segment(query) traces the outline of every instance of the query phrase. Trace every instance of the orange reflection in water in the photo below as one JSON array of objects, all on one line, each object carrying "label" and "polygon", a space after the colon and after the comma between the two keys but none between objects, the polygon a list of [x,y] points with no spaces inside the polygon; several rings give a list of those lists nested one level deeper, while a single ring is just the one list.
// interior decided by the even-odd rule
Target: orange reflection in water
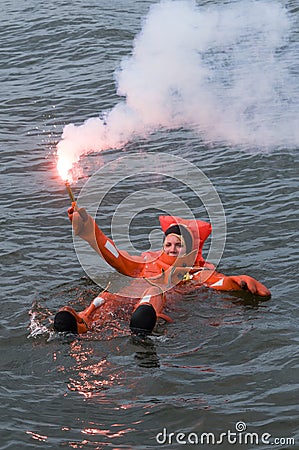
[{"label": "orange reflection in water", "polygon": [[48,438],[48,436],[42,435],[39,434],[31,431],[26,431],[26,434],[30,435],[32,439],[37,440],[43,442],[47,440]]},{"label": "orange reflection in water", "polygon": [[76,449],[81,449],[85,446],[89,444],[89,441],[85,440],[84,440],[79,443],[74,442],[70,442],[68,443],[69,447]]},{"label": "orange reflection in water", "polygon": [[109,430],[98,429],[92,428],[87,428],[83,430],[82,431],[83,434],[95,435],[97,434],[105,436],[109,438],[117,438],[122,436],[130,432],[136,431],[135,429],[131,428],[124,429],[120,430],[117,432],[113,433]]},{"label": "orange reflection in water", "polygon": [[[94,448],[103,448],[111,445],[111,439],[120,438],[127,434],[127,433],[136,432],[136,429],[131,427],[123,428],[126,425],[122,424],[111,424],[111,429],[107,429],[107,425],[99,424],[93,422],[89,422],[89,426],[82,429],[81,432],[82,434],[87,436],[87,437],[87,438],[77,442],[73,441],[67,443],[69,447],[78,449],[83,448],[89,445],[98,446]],[[89,440],[88,436],[99,436],[96,440],[90,439]],[[116,431],[113,430],[112,427],[119,427],[120,429]],[[114,449],[120,448],[115,446]],[[108,439],[108,442],[105,441]]]},{"label": "orange reflection in water", "polygon": [[[70,355],[77,363],[67,372],[71,371],[72,375],[69,379],[68,388],[71,391],[77,391],[78,393],[86,398],[90,398],[109,388],[119,382],[121,374],[116,372],[112,365],[108,362],[107,358],[101,358],[100,354],[97,361],[96,351],[94,347],[88,344],[88,342],[83,340],[75,340],[70,345]],[[97,362],[91,362],[95,360]]]}]

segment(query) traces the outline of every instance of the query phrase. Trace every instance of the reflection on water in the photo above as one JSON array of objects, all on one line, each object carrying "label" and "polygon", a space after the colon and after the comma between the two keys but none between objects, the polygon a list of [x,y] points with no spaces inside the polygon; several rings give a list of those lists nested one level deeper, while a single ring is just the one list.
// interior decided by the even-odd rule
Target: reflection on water
[{"label": "reflection on water", "polygon": [[30,436],[31,436],[32,439],[42,442],[45,442],[48,438],[47,436],[43,436],[37,433],[35,433],[31,431],[26,431],[26,434]]},{"label": "reflection on water", "polygon": [[[114,429],[115,431],[104,429],[94,428],[96,427],[90,428],[86,428],[82,430],[82,433],[88,435],[102,435],[110,439],[112,439],[120,437],[130,432],[135,431],[135,429],[133,428],[126,428],[124,429],[122,428],[124,424],[119,424],[115,423],[117,424],[112,424],[112,427],[116,427]],[[95,423],[91,423],[90,425],[99,426],[99,425]],[[120,430],[116,431],[119,426]]]},{"label": "reflection on water", "polygon": [[[68,387],[71,391],[75,391],[87,398],[89,398],[104,390],[109,388],[118,383],[119,378],[121,378],[121,374],[116,372],[106,358],[101,359],[101,355],[96,355],[95,349],[89,342],[89,346],[84,340],[74,340],[70,346],[70,356],[75,359],[76,364],[70,368],[67,372],[71,372],[71,374],[68,373],[69,377]],[[99,361],[92,363],[93,359],[100,359]]]},{"label": "reflection on water", "polygon": [[152,368],[156,368],[160,367],[160,361],[159,357],[157,353],[156,347],[153,341],[150,337],[146,337],[132,336],[131,341],[134,345],[139,347],[135,354],[135,361],[139,367]]}]

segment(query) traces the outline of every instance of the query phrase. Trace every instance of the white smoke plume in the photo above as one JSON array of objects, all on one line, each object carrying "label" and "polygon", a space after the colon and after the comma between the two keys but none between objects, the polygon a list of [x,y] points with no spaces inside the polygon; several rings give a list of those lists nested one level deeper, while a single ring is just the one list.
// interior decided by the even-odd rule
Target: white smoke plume
[{"label": "white smoke plume", "polygon": [[122,61],[121,66],[116,75],[118,85],[117,92],[123,99],[110,111],[105,112],[105,119],[93,118],[78,126],[71,124],[64,128],[62,139],[57,145],[58,164],[66,165],[66,161],[77,162],[82,155],[111,148],[119,148],[135,137],[144,137],[161,128],[172,129],[180,127],[192,128],[198,132],[205,142],[225,142],[229,144],[258,148],[288,147],[299,145],[298,121],[298,45],[293,36],[295,25],[291,15],[279,2],[246,0],[234,3],[201,7],[191,1],[166,1],[153,5],[144,21],[141,32],[135,39],[132,54]]}]

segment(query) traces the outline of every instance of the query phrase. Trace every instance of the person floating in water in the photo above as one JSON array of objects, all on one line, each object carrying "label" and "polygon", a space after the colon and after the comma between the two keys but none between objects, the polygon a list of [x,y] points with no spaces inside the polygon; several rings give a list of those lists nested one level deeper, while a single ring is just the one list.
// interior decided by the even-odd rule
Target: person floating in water
[{"label": "person floating in water", "polygon": [[[219,291],[245,291],[258,296],[270,298],[271,294],[268,288],[253,278],[247,275],[229,276],[216,272],[213,265],[205,261],[202,255],[202,248],[205,241],[212,231],[211,224],[198,220],[186,220],[173,216],[160,216],[159,218],[164,237],[162,249],[156,252],[146,252],[138,256],[133,256],[126,252],[118,249],[112,240],[105,235],[91,216],[82,208],[78,209],[73,207],[68,210],[68,214],[73,226],[74,233],[86,241],[105,261],[122,274],[136,279],[143,280],[143,293],[137,298],[130,322],[130,328],[133,333],[139,334],[150,334],[153,330],[159,317],[167,321],[173,321],[164,311],[167,300],[172,294],[174,290],[184,295],[204,286]],[[72,308],[68,306],[61,309],[54,317],[54,329],[59,332],[84,333],[92,329],[93,324],[99,319],[101,311],[106,308],[111,311],[116,303],[125,302],[133,298],[134,281],[127,287],[115,294],[105,291],[95,298],[85,310],[78,313]]]}]

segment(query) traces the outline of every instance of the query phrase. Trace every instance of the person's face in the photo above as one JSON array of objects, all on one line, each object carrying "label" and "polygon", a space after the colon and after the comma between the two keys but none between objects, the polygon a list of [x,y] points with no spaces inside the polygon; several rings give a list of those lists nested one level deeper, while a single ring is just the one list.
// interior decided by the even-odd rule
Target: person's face
[{"label": "person's face", "polygon": [[186,247],[182,239],[174,234],[169,234],[171,235],[166,236],[163,244],[163,249],[166,254],[170,256],[181,256],[185,254],[186,252]]}]

